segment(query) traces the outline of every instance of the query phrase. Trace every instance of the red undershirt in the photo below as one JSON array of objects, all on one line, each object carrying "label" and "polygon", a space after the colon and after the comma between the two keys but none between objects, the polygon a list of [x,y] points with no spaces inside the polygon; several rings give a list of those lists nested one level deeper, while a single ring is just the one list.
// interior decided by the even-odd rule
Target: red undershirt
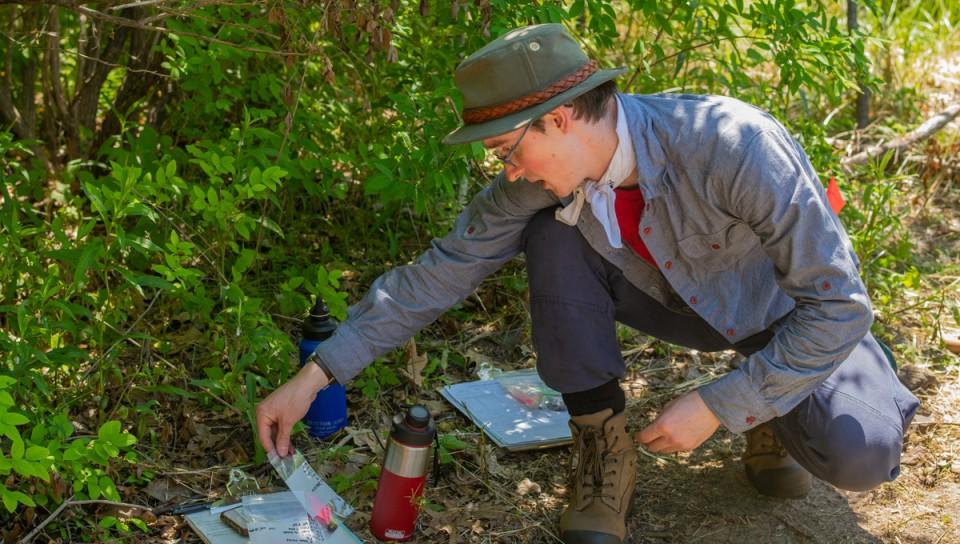
[{"label": "red undershirt", "polygon": [[656,268],[657,264],[639,235],[639,225],[644,207],[644,200],[642,192],[637,188],[616,188],[615,210],[622,240],[628,245],[642,258],[649,262]]}]

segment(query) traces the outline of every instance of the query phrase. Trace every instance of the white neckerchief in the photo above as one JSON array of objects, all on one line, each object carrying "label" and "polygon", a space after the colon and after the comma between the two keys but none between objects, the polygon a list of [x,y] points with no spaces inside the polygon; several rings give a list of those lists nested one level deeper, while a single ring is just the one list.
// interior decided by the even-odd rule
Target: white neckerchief
[{"label": "white neckerchief", "polygon": [[593,214],[604,228],[610,245],[615,248],[622,248],[621,235],[615,211],[616,188],[624,182],[635,169],[636,161],[632,142],[624,113],[624,107],[617,96],[617,116],[616,131],[618,142],[615,152],[606,170],[599,180],[588,180],[574,191],[572,202],[555,212],[556,220],[573,227],[577,224],[584,202],[589,201]]}]

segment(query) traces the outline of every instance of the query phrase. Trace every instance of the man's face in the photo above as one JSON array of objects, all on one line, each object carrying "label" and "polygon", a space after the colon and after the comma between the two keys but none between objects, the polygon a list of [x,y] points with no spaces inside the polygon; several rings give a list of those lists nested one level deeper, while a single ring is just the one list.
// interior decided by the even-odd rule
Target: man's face
[{"label": "man's face", "polygon": [[581,147],[569,129],[569,124],[572,120],[568,112],[560,112],[556,110],[542,117],[544,131],[535,126],[526,131],[521,127],[513,131],[484,140],[483,144],[504,161],[504,170],[509,182],[514,182],[522,177],[529,182],[539,184],[559,197],[568,196],[587,179],[588,175],[584,167]]}]

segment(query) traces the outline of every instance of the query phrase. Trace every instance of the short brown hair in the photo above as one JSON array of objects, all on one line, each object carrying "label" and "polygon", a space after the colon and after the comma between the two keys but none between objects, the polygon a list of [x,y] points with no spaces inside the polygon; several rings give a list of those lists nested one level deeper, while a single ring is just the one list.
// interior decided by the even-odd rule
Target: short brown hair
[{"label": "short brown hair", "polygon": [[[582,118],[591,123],[598,121],[603,117],[609,100],[616,94],[618,89],[614,80],[608,80],[600,85],[575,98],[570,105],[573,107],[573,118],[578,119]],[[533,122],[531,126],[539,131],[544,132],[545,128],[544,122],[541,117]]]}]

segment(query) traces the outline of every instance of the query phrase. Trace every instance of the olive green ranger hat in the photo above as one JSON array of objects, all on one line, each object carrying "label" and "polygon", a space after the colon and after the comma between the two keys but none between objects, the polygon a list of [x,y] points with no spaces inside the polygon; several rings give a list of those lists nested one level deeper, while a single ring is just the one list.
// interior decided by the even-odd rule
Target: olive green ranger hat
[{"label": "olive green ranger hat", "polygon": [[455,83],[463,95],[463,125],[450,133],[442,140],[446,144],[458,144],[481,140],[509,132],[516,129],[624,72],[626,68],[600,70],[594,60],[589,59],[566,29],[561,24],[544,24],[524,27],[510,31],[473,53],[455,69]]}]

